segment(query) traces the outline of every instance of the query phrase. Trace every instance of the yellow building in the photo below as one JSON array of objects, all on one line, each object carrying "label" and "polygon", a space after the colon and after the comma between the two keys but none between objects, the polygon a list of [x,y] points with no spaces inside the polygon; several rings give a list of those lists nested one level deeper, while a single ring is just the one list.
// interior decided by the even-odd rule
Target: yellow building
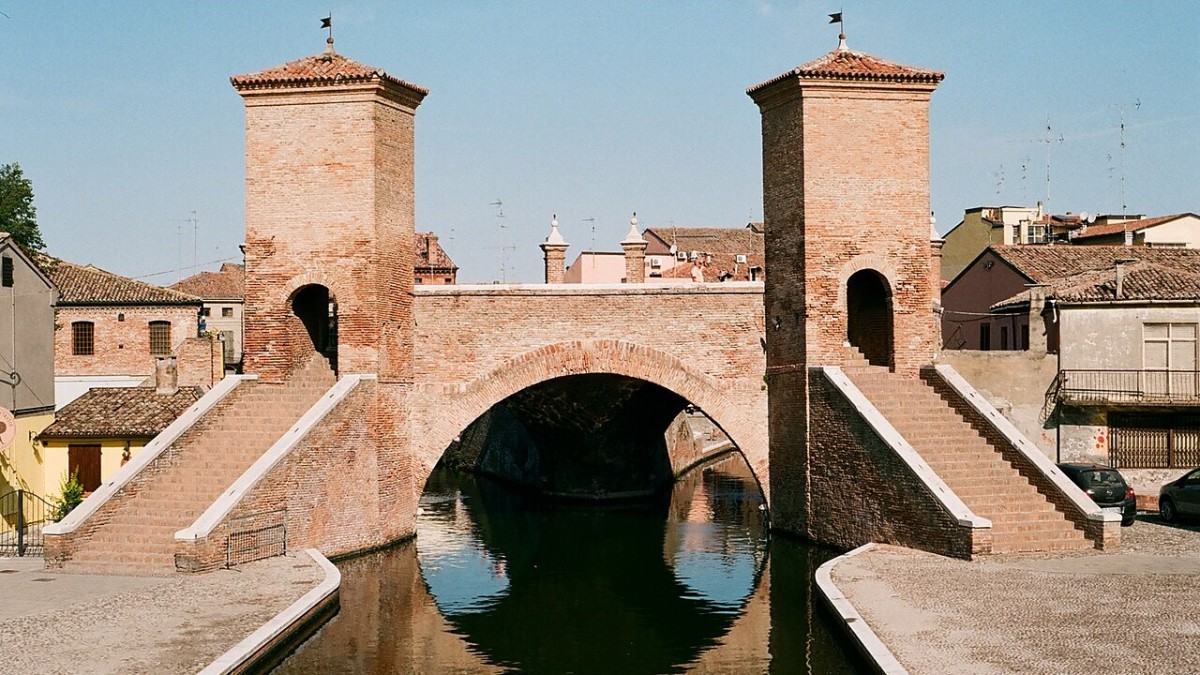
[{"label": "yellow building", "polygon": [[60,495],[60,485],[67,476],[76,474],[85,491],[89,493],[111,478],[115,472],[201,397],[201,388],[158,389],[147,387],[129,388],[94,388],[61,409],[53,423],[37,436],[45,494],[52,497]]}]

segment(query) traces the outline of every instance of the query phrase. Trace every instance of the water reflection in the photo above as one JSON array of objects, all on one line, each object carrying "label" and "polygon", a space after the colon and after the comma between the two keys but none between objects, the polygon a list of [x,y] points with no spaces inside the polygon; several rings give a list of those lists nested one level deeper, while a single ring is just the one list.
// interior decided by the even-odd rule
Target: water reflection
[{"label": "water reflection", "polygon": [[[816,614],[809,583],[813,569],[831,554],[787,541],[772,541],[770,560],[760,492],[739,458],[692,473],[659,503],[605,508],[549,504],[486,480],[440,472],[427,484],[415,544],[343,562],[342,613],[281,667],[279,672],[464,672],[590,673],[765,672],[853,672]],[[799,585],[794,589],[775,589],[781,576]],[[789,570],[778,571],[781,550]]]}]

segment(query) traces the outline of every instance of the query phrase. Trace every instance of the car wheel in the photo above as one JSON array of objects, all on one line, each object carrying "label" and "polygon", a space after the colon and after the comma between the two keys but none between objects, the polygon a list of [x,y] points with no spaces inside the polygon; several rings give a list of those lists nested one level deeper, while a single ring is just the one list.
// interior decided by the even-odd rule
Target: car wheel
[{"label": "car wheel", "polygon": [[1128,527],[1132,525],[1136,521],[1136,517],[1132,518],[1123,519],[1121,523],[1123,527]]},{"label": "car wheel", "polygon": [[1168,497],[1164,497],[1160,499],[1159,506],[1159,514],[1162,521],[1169,522],[1174,522],[1177,517],[1177,509],[1172,499]]}]

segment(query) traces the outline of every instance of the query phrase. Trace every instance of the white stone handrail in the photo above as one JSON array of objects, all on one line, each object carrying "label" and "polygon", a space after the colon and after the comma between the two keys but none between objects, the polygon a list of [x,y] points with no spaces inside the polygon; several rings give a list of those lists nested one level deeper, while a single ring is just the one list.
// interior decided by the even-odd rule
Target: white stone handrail
[{"label": "white stone handrail", "polygon": [[1042,452],[1030,441],[981,394],[964,379],[950,365],[941,364],[934,366],[938,376],[1010,443],[1014,449],[1051,481],[1089,521],[1121,521],[1121,515],[1106,512],[1092,500],[1072,481]]},{"label": "white stone handrail", "polygon": [[271,470],[289,454],[293,448],[315,428],[333,409],[363,381],[378,379],[375,374],[344,375],[286,432],[261,456],[219,497],[209,507],[192,525],[175,533],[174,538],[178,541],[189,541],[206,538],[236,507],[245,496],[269,474]]},{"label": "white stone handrail", "polygon": [[108,501],[127,485],[146,467],[152,463],[169,447],[201,420],[215,406],[223,400],[245,381],[257,380],[257,375],[230,375],[220,381],[153,439],[136,455],[65,517],[62,521],[46,526],[42,532],[47,535],[60,535],[73,532]]},{"label": "white stone handrail", "polygon": [[847,376],[840,366],[821,366],[821,370],[829,382],[835,386],[871,427],[877,435],[915,475],[943,509],[961,526],[973,528],[991,528],[993,523],[988,519],[974,514],[970,509],[936,473]]}]

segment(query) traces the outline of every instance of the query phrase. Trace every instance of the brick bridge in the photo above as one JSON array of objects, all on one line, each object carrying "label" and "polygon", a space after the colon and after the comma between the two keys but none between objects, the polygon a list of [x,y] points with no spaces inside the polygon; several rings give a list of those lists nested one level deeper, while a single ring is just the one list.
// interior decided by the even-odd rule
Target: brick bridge
[{"label": "brick bridge", "polygon": [[[742,451],[769,500],[773,527],[843,548],[879,540],[967,558],[992,552],[1113,546],[1119,539],[1119,517],[1103,513],[951,369],[936,365],[940,241],[929,228],[928,104],[942,74],[895,64],[841,46],[833,52],[748,90],[762,113],[766,283],[752,284],[413,288],[415,114],[427,90],[329,52],[231,80],[247,105],[245,375],[225,379],[47,535],[47,564],[68,569],[149,574],[204,570],[276,553],[285,533],[288,547],[315,546],[333,556],[382,546],[414,534],[418,499],[436,461],[465,431],[483,425],[509,448],[493,468],[548,492],[612,495],[656,489],[699,452],[678,447],[665,453],[663,432],[689,403],[703,410]],[[562,259],[557,241],[545,243],[548,280]],[[637,272],[638,243],[626,239],[627,272]]]}]

